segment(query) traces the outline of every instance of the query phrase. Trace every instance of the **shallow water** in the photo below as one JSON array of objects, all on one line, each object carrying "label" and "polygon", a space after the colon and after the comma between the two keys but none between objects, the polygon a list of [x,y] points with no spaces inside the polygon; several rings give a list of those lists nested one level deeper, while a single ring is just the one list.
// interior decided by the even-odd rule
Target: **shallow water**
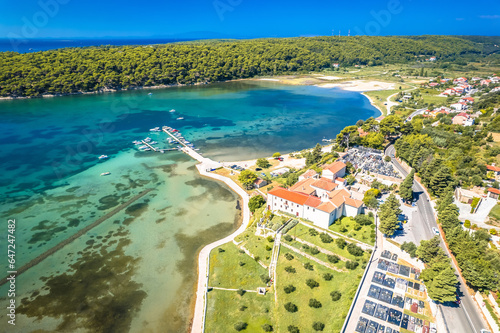
[{"label": "shallow water", "polygon": [[[237,227],[240,217],[237,196],[224,185],[198,176],[194,160],[179,152],[158,153],[137,151],[131,141],[149,136],[163,147],[168,147],[165,134],[149,133],[148,128],[165,125],[177,128],[207,156],[217,160],[247,159],[280,151],[284,153],[313,146],[323,138],[333,138],[343,126],[379,114],[360,93],[306,86],[283,86],[272,83],[233,82],[213,85],[152,90],[151,97],[146,90],[104,94],[28,100],[4,101],[0,102],[0,137],[2,144],[0,166],[0,215],[3,219],[16,218],[16,267],[20,267],[88,225],[101,218],[146,189],[153,188],[151,192],[105,220],[99,225],[18,277],[16,284],[18,314],[16,326],[8,329],[13,332],[28,332],[36,330],[81,332],[184,332],[188,327],[196,273],[196,253],[203,245],[227,235]],[[0,306],[6,304],[7,284],[0,288]],[[6,315],[0,314],[0,328],[7,324]],[[99,161],[96,157],[102,154],[110,156],[109,160]],[[0,248],[6,248],[6,236],[0,239]],[[99,176],[103,172],[111,172],[110,176]]]}]

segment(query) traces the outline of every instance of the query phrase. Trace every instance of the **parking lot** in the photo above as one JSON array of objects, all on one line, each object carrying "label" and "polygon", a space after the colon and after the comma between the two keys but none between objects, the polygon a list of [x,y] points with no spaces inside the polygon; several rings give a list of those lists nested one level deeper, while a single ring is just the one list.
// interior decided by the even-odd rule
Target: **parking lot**
[{"label": "parking lot", "polygon": [[[386,250],[382,252],[374,266],[374,270],[371,279],[365,282],[369,287],[364,298],[360,297],[359,301],[362,305],[361,312],[358,318],[353,318],[356,324],[354,330],[359,333],[399,333],[402,328],[411,332],[422,333],[437,332],[434,324],[426,320],[421,319],[408,314],[404,313],[405,309],[410,312],[422,315],[427,315],[424,302],[415,298],[408,296],[408,294],[423,298],[425,295],[425,288],[423,284],[414,282],[419,280],[420,272],[418,269],[397,263],[398,256]],[[411,277],[412,281],[404,279]],[[398,274],[400,277],[393,276]]]},{"label": "parking lot", "polygon": [[379,174],[385,176],[397,178],[401,179],[401,175],[394,169],[393,165],[389,162],[384,162],[384,156],[382,151],[369,148],[362,147],[350,148],[347,153],[341,159],[344,163],[349,162],[353,165],[356,170],[361,169],[362,172],[367,173],[374,173]]}]

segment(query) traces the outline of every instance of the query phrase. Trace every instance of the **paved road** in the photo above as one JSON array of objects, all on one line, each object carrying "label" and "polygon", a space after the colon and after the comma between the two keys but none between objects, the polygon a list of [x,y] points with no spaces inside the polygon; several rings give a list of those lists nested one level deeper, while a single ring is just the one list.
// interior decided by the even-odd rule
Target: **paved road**
[{"label": "paved road", "polygon": [[[451,305],[439,305],[444,317],[448,329],[448,333],[480,333],[480,329],[489,327],[483,321],[482,315],[477,309],[474,301],[462,284],[465,282],[460,279],[459,288],[459,293],[462,301],[460,305],[453,304]],[[413,190],[417,198],[417,206],[421,221],[420,228],[413,228],[414,238],[420,240],[433,238],[432,226],[437,228],[437,223],[435,219],[434,213],[428,197],[426,193],[419,183],[414,182]],[[405,177],[408,173],[393,157],[392,163]],[[395,156],[395,149],[392,145],[386,149],[386,154],[391,157]],[[443,239],[440,246],[447,252]],[[458,276],[457,268],[453,265]]]}]

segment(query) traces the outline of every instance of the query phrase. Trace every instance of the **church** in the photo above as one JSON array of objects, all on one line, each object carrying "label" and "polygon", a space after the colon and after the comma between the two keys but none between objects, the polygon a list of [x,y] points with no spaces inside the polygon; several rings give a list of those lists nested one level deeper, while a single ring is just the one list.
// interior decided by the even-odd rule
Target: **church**
[{"label": "church", "polygon": [[268,192],[267,203],[267,208],[272,211],[279,211],[288,213],[312,221],[316,226],[327,229],[334,221],[342,216],[348,216],[353,217],[364,212],[364,205],[362,201],[353,199],[350,192],[346,187],[346,181],[342,178],[345,174],[346,170],[346,164],[340,161],[338,161],[324,167],[320,176],[315,170],[309,170],[300,176],[298,182],[288,189],[278,187],[273,189]]}]

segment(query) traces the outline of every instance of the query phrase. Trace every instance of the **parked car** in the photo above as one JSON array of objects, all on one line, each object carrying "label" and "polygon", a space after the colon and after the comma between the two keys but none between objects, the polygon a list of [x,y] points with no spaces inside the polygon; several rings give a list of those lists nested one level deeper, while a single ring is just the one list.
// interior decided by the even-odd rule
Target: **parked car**
[{"label": "parked car", "polygon": [[434,234],[439,235],[440,233],[438,229],[434,227],[433,226],[432,230]]}]

